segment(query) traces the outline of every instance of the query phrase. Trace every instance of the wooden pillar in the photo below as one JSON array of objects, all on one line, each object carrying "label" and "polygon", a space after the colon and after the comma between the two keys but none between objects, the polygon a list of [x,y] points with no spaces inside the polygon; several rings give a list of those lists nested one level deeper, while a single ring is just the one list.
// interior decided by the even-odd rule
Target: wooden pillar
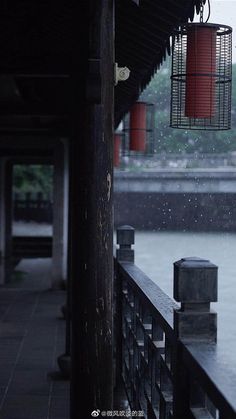
[{"label": "wooden pillar", "polygon": [[74,97],[70,162],[71,166],[71,191],[70,198],[71,210],[71,269],[72,281],[71,285],[72,347],[71,417],[75,419],[91,417],[91,412],[96,409],[103,410],[112,410],[113,380],[112,337],[113,323],[112,301],[113,291],[113,219],[112,215],[113,125],[113,0],[92,0],[83,3],[83,12],[76,23],[76,29],[80,33],[75,37],[81,41],[76,46],[75,52],[77,59],[72,80],[72,90]]},{"label": "wooden pillar", "polygon": [[12,163],[7,160],[7,158],[1,158],[0,165],[0,250],[1,254],[0,263],[0,284],[3,284],[9,280],[12,266],[12,221],[13,217],[12,210],[12,170],[13,168]]},{"label": "wooden pillar", "polygon": [[68,226],[68,170],[67,166],[68,154],[67,145],[66,141],[60,140],[60,141],[54,151],[54,166],[53,209],[53,238],[52,261],[52,288],[61,288],[62,282],[67,279],[67,273],[65,267],[67,263]]}]

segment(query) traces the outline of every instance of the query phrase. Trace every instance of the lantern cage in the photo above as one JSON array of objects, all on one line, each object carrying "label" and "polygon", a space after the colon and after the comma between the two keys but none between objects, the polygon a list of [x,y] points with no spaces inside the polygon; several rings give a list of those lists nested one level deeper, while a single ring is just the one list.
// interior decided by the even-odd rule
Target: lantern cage
[{"label": "lantern cage", "polygon": [[154,104],[143,102],[136,102],[133,106],[128,114],[124,117],[123,122],[122,150],[122,156],[132,156],[136,157],[141,156],[153,156],[154,152]]},{"label": "lantern cage", "polygon": [[170,127],[175,128],[207,130],[225,130],[230,129],[231,121],[231,91],[232,69],[232,28],[228,26],[208,23],[190,23],[182,26],[174,32],[172,47],[171,102],[171,110]]}]

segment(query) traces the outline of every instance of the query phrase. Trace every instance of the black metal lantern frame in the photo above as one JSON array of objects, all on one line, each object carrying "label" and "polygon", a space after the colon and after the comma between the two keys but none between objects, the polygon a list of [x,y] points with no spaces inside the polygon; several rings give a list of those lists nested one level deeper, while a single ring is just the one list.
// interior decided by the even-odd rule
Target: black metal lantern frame
[{"label": "black metal lantern frame", "polygon": [[[232,70],[232,28],[228,26],[201,22],[202,23],[192,23],[184,25],[177,29],[173,34],[172,49],[172,64],[171,87],[171,109],[170,126],[174,128],[206,130],[226,130],[230,129],[231,121],[231,92]],[[215,40],[214,51],[210,52],[215,55],[214,71],[205,73],[200,72],[196,73],[188,74],[187,69],[187,59],[188,37],[191,30],[198,30],[200,27],[209,28],[215,31]],[[186,89],[188,77],[195,78],[196,83],[203,77],[211,79],[211,84],[214,90],[214,97],[211,98],[213,110],[209,116],[193,114],[189,116],[186,109],[188,101]],[[193,101],[192,106],[194,109],[196,97],[193,97],[189,100]],[[212,93],[205,92],[205,100],[208,100],[207,95]],[[196,94],[191,96],[197,96],[197,88]],[[205,106],[203,100],[203,107]]]},{"label": "black metal lantern frame", "polygon": [[131,130],[130,125],[130,113],[126,114],[123,120],[123,124],[122,145],[122,156],[129,156],[138,157],[142,156],[151,157],[154,155],[155,148],[154,135],[154,108],[155,110],[154,104],[145,102],[146,106],[146,148],[144,152],[130,150],[130,134]]}]

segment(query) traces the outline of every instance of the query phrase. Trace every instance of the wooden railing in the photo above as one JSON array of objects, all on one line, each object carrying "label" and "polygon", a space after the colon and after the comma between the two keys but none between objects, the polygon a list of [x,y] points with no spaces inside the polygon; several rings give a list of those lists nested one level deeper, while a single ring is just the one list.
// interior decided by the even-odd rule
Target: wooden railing
[{"label": "wooden railing", "polygon": [[177,302],[173,301],[134,264],[134,251],[131,247],[134,243],[134,228],[127,226],[123,226],[117,230],[117,242],[119,246],[116,252],[115,265],[116,325],[116,381],[122,380],[131,411],[142,411],[145,418],[170,419],[231,419],[236,418],[236,386],[236,380],[229,379],[227,363],[217,351],[216,336],[217,332],[216,315],[210,308],[210,303],[217,300],[217,267],[207,260],[196,258],[186,258],[174,263],[174,297]]},{"label": "wooden railing", "polygon": [[41,222],[52,223],[52,215],[53,205],[52,201],[48,198],[43,197],[42,193],[33,194],[29,193],[23,194],[19,194],[15,193],[13,201],[13,212],[14,220],[19,221],[30,221]]}]

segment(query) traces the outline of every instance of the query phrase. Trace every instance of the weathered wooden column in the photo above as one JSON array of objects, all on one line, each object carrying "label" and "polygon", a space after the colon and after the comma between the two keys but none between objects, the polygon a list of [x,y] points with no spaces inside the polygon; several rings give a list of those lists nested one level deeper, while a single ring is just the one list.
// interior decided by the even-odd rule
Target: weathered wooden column
[{"label": "weathered wooden column", "polygon": [[12,266],[12,220],[13,216],[12,199],[12,163],[5,158],[1,158],[0,165],[0,231],[0,251],[1,255],[0,260],[0,284],[5,283],[9,278]]},{"label": "weathered wooden column", "polygon": [[71,287],[72,351],[71,404],[71,419],[90,418],[92,410],[112,410],[113,380],[112,371],[113,367],[112,346],[113,314],[112,307],[113,285],[113,224],[112,207],[113,203],[112,190],[113,164],[113,88],[114,84],[113,67],[113,0],[92,0],[81,2],[75,24],[75,54],[76,60],[72,76],[72,93],[74,98],[73,109],[72,134],[70,155],[71,173],[71,191],[70,195],[71,215]]},{"label": "weathered wooden column", "polygon": [[65,340],[65,352],[58,357],[57,360],[59,368],[64,379],[71,379],[71,303],[72,291],[71,287],[72,277],[73,272],[72,269],[72,257],[71,257],[73,229],[71,212],[72,212],[73,199],[72,182],[72,170],[71,159],[72,155],[69,151],[70,146],[65,142],[67,153],[66,151],[66,156],[64,170],[66,171],[65,176],[66,176],[67,192],[68,193],[67,198],[69,204],[66,210],[68,221],[67,225],[68,229],[68,234],[66,242],[67,247],[63,249],[65,250],[67,256],[66,260],[67,264],[65,271],[67,279],[66,284],[66,302],[61,308],[63,316],[66,321]]},{"label": "weathered wooden column", "polygon": [[[174,356],[174,364],[173,368],[174,372],[173,411],[173,415],[174,419],[179,419],[188,418],[190,391],[188,373],[184,367],[182,359],[182,351],[181,340],[186,344],[191,343],[199,344],[203,343],[212,344],[216,343],[217,331],[217,314],[210,310],[210,303],[217,301],[217,266],[206,260],[198,258],[185,258],[174,263],[174,297],[176,301],[181,302],[181,308],[174,311],[174,328],[176,336],[178,340]],[[200,398],[200,394],[195,396]]]},{"label": "weathered wooden column", "polygon": [[67,273],[65,267],[67,263],[68,228],[68,169],[67,164],[68,156],[67,143],[60,140],[54,150],[54,171],[53,178],[54,176],[53,187],[53,235],[52,258],[52,289],[61,288],[62,282],[67,279]]}]

